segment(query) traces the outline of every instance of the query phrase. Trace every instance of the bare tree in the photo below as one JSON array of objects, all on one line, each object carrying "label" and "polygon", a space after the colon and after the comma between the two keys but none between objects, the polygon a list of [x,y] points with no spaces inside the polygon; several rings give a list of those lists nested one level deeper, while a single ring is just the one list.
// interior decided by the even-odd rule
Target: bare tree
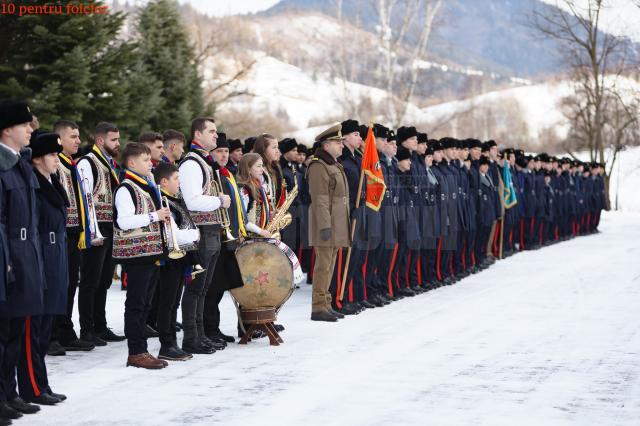
[{"label": "bare tree", "polygon": [[[622,39],[601,31],[600,22],[602,13],[608,5],[607,0],[588,0],[578,2],[574,0],[557,0],[559,8],[547,7],[534,13],[532,22],[535,28],[547,37],[561,41],[565,60],[570,70],[570,75],[574,85],[574,94],[565,101],[565,105],[569,111],[568,117],[572,124],[571,137],[578,138],[580,145],[588,150],[593,161],[606,162],[605,152],[612,144],[606,139],[612,135],[605,131],[612,119],[618,119],[610,114],[622,113],[624,109],[616,108],[611,109],[609,104],[615,99],[622,99],[615,92],[615,85],[607,84],[607,79],[621,75],[625,70],[625,57],[626,45]],[[608,202],[609,172],[604,176]],[[616,158],[615,154],[610,160],[610,171]]]},{"label": "bare tree", "polygon": [[242,83],[252,70],[258,60],[241,47],[254,43],[253,36],[245,30],[245,22],[236,17],[210,18],[194,12],[189,18],[195,30],[191,34],[194,41],[196,53],[196,61],[206,78],[204,91],[205,99],[217,108],[234,98],[241,96],[253,96]]},{"label": "bare tree", "polygon": [[[378,18],[378,32],[379,42],[384,60],[382,64],[382,73],[386,86],[388,98],[386,115],[388,120],[396,126],[401,125],[404,119],[415,90],[420,70],[419,61],[426,59],[427,47],[433,27],[434,20],[442,5],[442,0],[376,0],[375,7]],[[403,63],[400,63],[400,53],[408,43],[408,35],[417,29],[417,35],[414,47],[408,50],[408,54]],[[402,67],[408,68],[408,78],[403,72]]]}]

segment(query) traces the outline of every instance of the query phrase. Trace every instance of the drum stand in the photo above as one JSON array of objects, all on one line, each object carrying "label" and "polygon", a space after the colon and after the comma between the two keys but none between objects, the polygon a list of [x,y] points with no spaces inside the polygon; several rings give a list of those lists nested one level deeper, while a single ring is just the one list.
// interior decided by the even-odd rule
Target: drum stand
[{"label": "drum stand", "polygon": [[246,344],[251,341],[251,337],[255,331],[262,331],[269,337],[270,345],[277,346],[284,342],[277,331],[274,326],[274,322],[276,319],[276,308],[244,309],[240,308],[242,322],[250,325],[246,330],[243,337],[240,339],[239,344]]}]

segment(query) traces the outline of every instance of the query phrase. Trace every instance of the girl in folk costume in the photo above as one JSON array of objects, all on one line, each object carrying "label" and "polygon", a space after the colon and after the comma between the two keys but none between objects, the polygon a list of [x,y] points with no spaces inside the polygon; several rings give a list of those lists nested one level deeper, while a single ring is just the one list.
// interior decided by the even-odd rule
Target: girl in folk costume
[{"label": "girl in folk costume", "polygon": [[266,238],[270,238],[270,234],[265,229],[271,215],[272,207],[265,189],[261,182],[262,178],[265,173],[262,157],[256,153],[248,153],[243,156],[238,165],[238,183],[241,194],[243,207],[247,213],[247,221],[245,228],[251,233]]},{"label": "girl in folk costume", "polygon": [[279,164],[279,160],[281,156],[277,140],[272,135],[266,134],[262,134],[256,140],[253,151],[261,156],[264,168],[263,179],[263,185],[270,202],[272,211],[274,211],[283,204],[286,196],[286,183],[283,177],[283,174]]},{"label": "girl in folk costume", "polygon": [[146,145],[132,142],[123,149],[122,161],[126,168],[123,181],[117,188],[114,195],[113,224],[114,228],[113,247],[113,258],[125,268],[128,278],[127,294],[125,304],[125,334],[128,342],[129,354],[127,365],[150,369],[160,369],[169,364],[156,358],[148,353],[145,331],[147,317],[158,277],[160,262],[167,256],[164,241],[164,227],[162,223],[168,221],[170,210],[161,206],[160,192],[151,175],[152,166],[150,149]]}]

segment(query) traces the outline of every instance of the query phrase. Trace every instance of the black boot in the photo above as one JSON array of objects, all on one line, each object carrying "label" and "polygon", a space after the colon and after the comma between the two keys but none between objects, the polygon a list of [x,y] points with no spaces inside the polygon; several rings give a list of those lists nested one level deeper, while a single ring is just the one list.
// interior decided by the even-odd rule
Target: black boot
[{"label": "black boot", "polygon": [[344,314],[334,310],[335,309],[329,308],[329,312],[333,315],[337,317],[338,319],[342,319],[346,316]]},{"label": "black boot", "polygon": [[366,300],[359,302],[360,305],[367,309],[372,309],[376,307],[377,306],[373,304]]},{"label": "black boot", "polygon": [[8,405],[9,404],[5,401],[1,401],[3,402],[0,402],[0,416],[1,418],[10,419],[17,419],[23,416],[23,414],[17,410]]},{"label": "black boot", "polygon": [[227,345],[226,341],[222,340],[215,339],[211,339],[205,336],[201,338],[203,344],[211,347],[217,351],[225,349]]},{"label": "black boot", "polygon": [[183,341],[182,346],[183,351],[193,354],[213,354],[216,350],[212,347],[206,345],[199,339],[189,341]]},{"label": "black boot", "polygon": [[81,339],[85,341],[89,342],[95,346],[106,346],[107,344],[105,340],[94,334],[90,333],[86,333],[81,335]]},{"label": "black boot", "polygon": [[97,333],[96,333],[98,337],[107,342],[118,342],[126,340],[126,337],[122,335],[117,335],[109,328],[106,329],[101,331]]},{"label": "black boot", "polygon": [[320,311],[316,312],[312,312],[311,316],[311,320],[314,321],[333,322],[337,322],[338,318],[332,314],[326,311]]},{"label": "black boot", "polygon": [[67,398],[67,396],[66,395],[53,392],[49,392],[50,395],[60,400],[61,402],[66,400]]},{"label": "black boot", "polygon": [[185,361],[194,357],[192,355],[185,352],[176,346],[162,346],[159,352],[158,359],[166,360],[171,361]]},{"label": "black boot", "polygon": [[51,341],[48,348],[47,353],[48,356],[62,356],[66,355],[66,352],[64,347],[57,341]]},{"label": "black boot", "polygon": [[95,344],[89,341],[82,339],[77,339],[67,342],[60,342],[66,351],[90,351],[95,348]]},{"label": "black boot", "polygon": [[60,399],[46,393],[42,393],[38,396],[34,397],[29,400],[30,403],[41,405],[54,405],[60,402]]},{"label": "black boot", "polygon": [[24,414],[33,414],[40,411],[40,407],[36,405],[30,404],[26,402],[20,397],[17,397],[7,402],[10,407]]}]

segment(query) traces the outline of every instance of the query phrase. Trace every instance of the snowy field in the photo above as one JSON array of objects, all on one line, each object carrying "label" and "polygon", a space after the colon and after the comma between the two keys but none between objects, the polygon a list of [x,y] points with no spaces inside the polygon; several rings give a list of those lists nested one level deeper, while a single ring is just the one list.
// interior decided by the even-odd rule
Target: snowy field
[{"label": "snowy field", "polygon": [[[70,399],[56,407],[43,407],[42,413],[15,421],[15,425],[161,425],[165,424],[284,425],[565,425],[639,425],[640,416],[640,213],[615,213],[604,216],[600,234],[584,237],[532,252],[520,253],[458,283],[330,324],[310,322],[310,285],[298,290],[284,308],[278,321],[288,328],[282,335],[286,344],[273,349],[265,338],[243,346],[232,344],[223,351],[153,371],[125,367],[126,343],[116,343],[89,353],[49,359],[50,377],[54,391],[65,393]],[[108,308],[111,327],[122,333],[124,295],[116,284],[109,293]],[[235,312],[230,298],[223,299],[223,332],[235,332]],[[150,349],[156,355],[160,344],[152,339]]]}]

